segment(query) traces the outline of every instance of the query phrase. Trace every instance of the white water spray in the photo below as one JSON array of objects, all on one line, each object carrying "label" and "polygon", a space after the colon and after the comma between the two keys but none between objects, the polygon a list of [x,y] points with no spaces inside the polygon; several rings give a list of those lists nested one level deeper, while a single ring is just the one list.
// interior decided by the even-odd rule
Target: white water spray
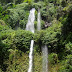
[{"label": "white water spray", "polygon": [[43,62],[42,61],[43,65],[43,70],[41,71],[46,72],[48,72],[48,49],[46,45],[44,45],[43,47],[42,45],[42,50]]},{"label": "white water spray", "polygon": [[41,28],[41,23],[40,19],[41,21],[40,14],[40,9],[38,9],[38,15],[37,22],[38,20],[37,26],[37,30],[40,30]]},{"label": "white water spray", "polygon": [[[28,18],[28,22],[26,26],[26,30],[30,31],[34,33],[34,26],[35,14],[34,15],[35,11],[35,8],[32,8],[30,11],[29,17]],[[33,48],[34,40],[31,40],[30,50],[29,57],[29,67],[28,72],[32,72],[33,64]]]},{"label": "white water spray", "polygon": [[35,8],[32,8],[30,11],[29,17],[28,18],[28,22],[26,26],[26,30],[28,30],[34,33],[34,26],[35,14],[34,15],[35,11]]}]

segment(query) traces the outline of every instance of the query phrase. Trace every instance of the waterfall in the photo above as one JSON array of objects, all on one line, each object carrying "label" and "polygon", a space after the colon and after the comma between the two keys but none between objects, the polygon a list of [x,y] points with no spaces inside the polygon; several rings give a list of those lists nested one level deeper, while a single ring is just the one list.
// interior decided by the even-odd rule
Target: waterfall
[{"label": "waterfall", "polygon": [[[48,49],[46,45],[42,46],[42,53],[43,59],[42,64],[43,62],[42,66],[43,64],[43,70],[41,71],[46,72],[48,72]],[[40,16],[40,9],[38,9],[38,19],[37,17],[38,21],[37,26],[37,30],[40,30],[41,28],[41,24],[40,19],[41,21]]]},{"label": "waterfall", "polygon": [[39,24],[41,24],[40,19],[41,21],[40,16],[40,9],[38,9],[38,15],[37,22],[38,20],[37,26],[37,30],[40,30],[41,29],[41,25]]},{"label": "waterfall", "polygon": [[34,40],[31,40],[31,43],[29,56],[29,67],[28,72],[32,72],[33,62],[33,48]]},{"label": "waterfall", "polygon": [[34,26],[35,14],[34,15],[35,11],[35,8],[32,8],[30,11],[29,17],[28,18],[28,22],[26,26],[26,30],[28,30],[34,33]]},{"label": "waterfall", "polygon": [[[35,8],[32,8],[30,11],[29,17],[28,18],[28,22],[26,26],[26,30],[30,31],[34,33],[34,26],[35,14],[34,15],[35,11]],[[32,72],[33,64],[33,48],[34,40],[31,40],[30,50],[29,57],[29,67],[28,72]]]},{"label": "waterfall", "polygon": [[43,70],[41,71],[46,72],[48,72],[48,49],[46,45],[42,46],[42,53],[43,59],[42,64],[43,62],[42,66],[43,64]]}]

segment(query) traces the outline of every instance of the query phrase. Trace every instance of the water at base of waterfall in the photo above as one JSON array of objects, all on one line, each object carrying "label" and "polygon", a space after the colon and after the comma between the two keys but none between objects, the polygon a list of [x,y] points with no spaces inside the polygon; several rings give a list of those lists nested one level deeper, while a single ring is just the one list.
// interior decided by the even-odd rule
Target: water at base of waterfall
[{"label": "water at base of waterfall", "polygon": [[48,72],[48,49],[46,45],[42,46],[42,53],[43,59],[42,63],[44,64],[42,64],[43,66],[42,70],[43,69],[42,71],[44,72]]}]

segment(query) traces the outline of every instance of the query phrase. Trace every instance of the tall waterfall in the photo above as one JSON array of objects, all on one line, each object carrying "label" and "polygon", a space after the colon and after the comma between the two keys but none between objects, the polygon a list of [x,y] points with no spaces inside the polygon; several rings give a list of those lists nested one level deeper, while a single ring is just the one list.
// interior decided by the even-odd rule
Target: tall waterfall
[{"label": "tall waterfall", "polygon": [[[34,26],[35,14],[34,15],[35,11],[35,8],[32,8],[30,11],[29,17],[28,18],[28,22],[26,26],[26,30],[28,30],[34,33]],[[33,48],[34,40],[31,40],[30,50],[29,57],[29,67],[28,72],[32,72],[33,64]]]},{"label": "tall waterfall", "polygon": [[48,49],[46,45],[44,45],[43,47],[42,45],[42,50],[43,62],[42,60],[43,66],[43,70],[41,71],[46,72],[48,72]]},{"label": "tall waterfall", "polygon": [[32,8],[30,11],[29,17],[28,18],[28,22],[26,26],[26,30],[28,30],[34,33],[34,26],[35,14],[34,15],[35,11],[35,8]]},{"label": "tall waterfall", "polygon": [[[46,72],[48,72],[48,49],[46,45],[42,46],[42,53],[43,59],[42,64],[43,62],[42,66],[43,64],[43,70],[41,71]],[[41,24],[40,19],[41,21],[40,16],[40,9],[38,9],[38,18],[37,29],[40,30],[41,28]]]},{"label": "tall waterfall", "polygon": [[41,28],[41,23],[40,19],[41,21],[40,16],[40,9],[38,9],[38,15],[37,22],[38,20],[37,26],[37,30],[40,30]]}]

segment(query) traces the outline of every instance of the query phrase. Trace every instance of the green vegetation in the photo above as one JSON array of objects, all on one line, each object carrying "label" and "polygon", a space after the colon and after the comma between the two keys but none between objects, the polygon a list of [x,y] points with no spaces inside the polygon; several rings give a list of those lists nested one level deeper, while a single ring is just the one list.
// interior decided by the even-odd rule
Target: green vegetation
[{"label": "green vegetation", "polygon": [[[28,64],[29,58],[28,59],[30,44],[30,42],[33,38],[34,42],[34,69],[33,67],[34,72],[42,72],[42,55],[41,46],[45,44],[47,45],[49,52],[48,59],[49,57],[49,64],[48,62],[49,68],[49,72],[72,72],[72,1],[70,0],[0,0],[0,72],[27,72],[28,68]],[[35,14],[35,32],[34,34],[29,31],[27,31],[25,30],[28,19],[30,9],[31,9],[34,8],[36,9]],[[37,18],[38,10],[40,7],[41,17],[41,30],[39,31],[37,31]],[[51,25],[46,28],[45,25],[46,23],[50,24],[51,22]]]}]

